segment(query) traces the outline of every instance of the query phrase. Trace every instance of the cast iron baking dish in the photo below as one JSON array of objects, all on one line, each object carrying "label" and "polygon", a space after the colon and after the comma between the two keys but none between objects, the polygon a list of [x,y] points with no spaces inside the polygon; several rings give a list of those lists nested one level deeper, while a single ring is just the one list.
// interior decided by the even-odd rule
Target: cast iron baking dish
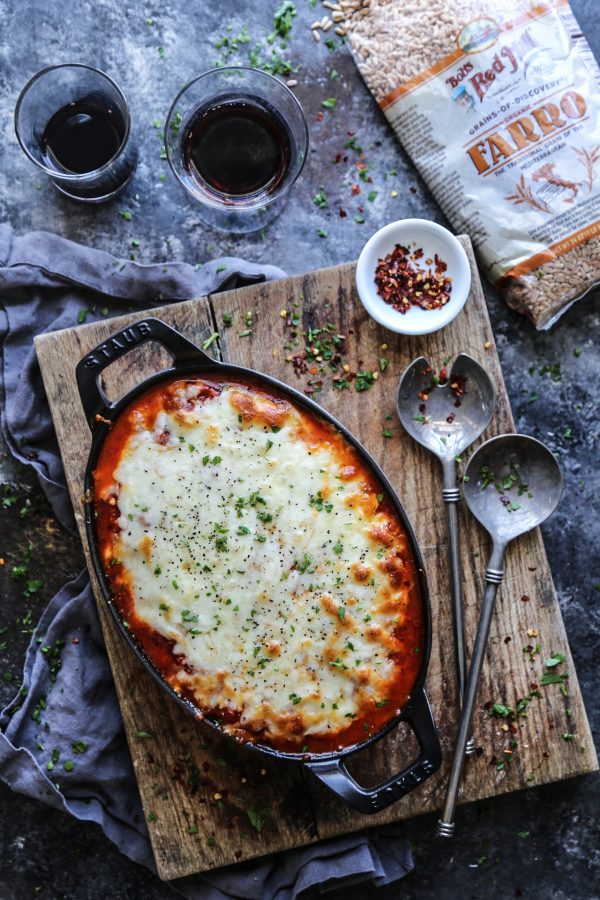
[{"label": "cast iron baking dish", "polygon": [[[94,568],[107,604],[129,646],[166,693],[197,718],[198,707],[175,691],[162,676],[125,625],[111,594],[98,551],[93,501],[93,475],[104,439],[122,412],[138,395],[176,375],[188,375],[240,379],[247,378],[288,397],[298,408],[306,410],[331,424],[356,450],[366,465],[381,484],[406,533],[417,571],[421,597],[424,637],[420,668],[407,702],[397,715],[382,728],[362,741],[335,752],[304,754],[284,752],[259,743],[248,743],[249,747],[262,754],[302,764],[349,805],[364,813],[377,813],[404,796],[433,774],[441,764],[441,749],[424,686],[431,646],[431,611],[421,555],[412,529],[400,502],[385,475],[357,440],[332,416],[310,399],[277,380],[253,370],[214,360],[175,330],[157,318],[148,317],[116,333],[83,357],[78,364],[76,372],[80,397],[92,435],[92,444],[85,477],[85,517],[87,536]],[[400,772],[370,789],[360,786],[346,768],[346,757],[370,747],[401,722],[407,722],[416,736],[419,746],[419,755]],[[99,374],[114,361],[135,347],[149,341],[159,342],[172,356],[173,365],[145,380],[116,403],[110,402],[99,384]],[[218,721],[207,716],[202,720],[223,734]]]}]

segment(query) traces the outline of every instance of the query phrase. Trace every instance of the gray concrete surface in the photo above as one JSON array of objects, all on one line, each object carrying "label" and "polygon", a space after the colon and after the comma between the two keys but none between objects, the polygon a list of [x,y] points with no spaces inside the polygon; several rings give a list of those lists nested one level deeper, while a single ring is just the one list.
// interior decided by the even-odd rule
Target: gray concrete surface
[{"label": "gray concrete surface", "polygon": [[[262,236],[232,238],[207,230],[200,222],[195,205],[175,182],[160,155],[162,137],[152,120],[164,122],[170,103],[182,83],[220,59],[214,42],[247,24],[255,42],[265,46],[277,0],[231,0],[227,3],[96,0],[65,5],[54,0],[0,0],[0,132],[4,135],[0,159],[0,216],[20,232],[46,228],[121,256],[130,254],[132,239],[139,240],[138,258],[144,262],[180,259],[196,263],[227,253],[280,265],[292,273],[356,258],[366,238],[388,220],[413,215],[445,220],[399,146],[358,75],[347,50],[337,42],[333,51],[311,40],[308,27],[317,14],[306,0],[299,0],[288,56],[300,68],[296,92],[308,116],[312,142],[309,161],[284,213]],[[550,334],[538,334],[488,289],[489,308],[519,429],[545,440],[559,456],[567,482],[563,503],[543,531],[573,654],[595,736],[600,725],[597,661],[600,635],[599,410],[597,387],[600,368],[598,290],[576,305]],[[362,886],[332,893],[333,899],[450,898],[525,897],[548,900],[586,900],[600,896],[600,785],[595,775],[473,805],[461,811],[456,841],[441,845],[432,838],[432,817],[407,822],[404,829],[414,845],[416,871],[397,887],[379,890]],[[122,198],[101,208],[86,208],[61,197],[22,154],[12,134],[12,111],[20,88],[31,75],[48,63],[82,61],[103,68],[119,82],[130,100],[141,157],[136,177]],[[170,888],[118,854],[96,827],[83,825],[0,787],[0,900],[43,898],[165,900],[176,897]],[[10,626],[0,640],[0,672],[15,676],[12,682],[0,676],[0,704],[14,694],[30,626],[58,585],[83,565],[78,543],[56,524],[31,474],[4,455],[0,459],[0,479],[20,501],[0,511],[0,555],[18,562],[31,540],[34,548],[31,568],[46,581],[27,603],[5,567],[0,570],[0,626]],[[332,163],[353,131],[371,165],[376,201],[365,204],[364,225],[353,221],[362,197],[351,197],[350,184],[355,178],[352,160]],[[572,6],[598,57],[600,53],[600,16],[598,0],[573,0]],[[319,211],[312,198],[322,185],[329,195],[329,209]],[[538,374],[543,366],[561,364],[561,380]],[[322,99],[337,97],[335,110],[321,110]],[[318,237],[318,228],[327,229],[328,238]],[[131,210],[131,222],[119,214]]]}]

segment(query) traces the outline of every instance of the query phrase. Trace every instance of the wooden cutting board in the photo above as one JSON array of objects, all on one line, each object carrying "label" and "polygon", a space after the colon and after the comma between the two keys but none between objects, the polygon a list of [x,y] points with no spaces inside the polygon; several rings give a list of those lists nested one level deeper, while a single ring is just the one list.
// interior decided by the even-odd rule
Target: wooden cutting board
[{"label": "wooden cutting board", "polygon": [[[312,395],[358,437],[390,477],[411,519],[424,556],[433,609],[433,645],[427,685],[444,752],[443,769],[408,796],[376,816],[365,816],[350,809],[296,764],[272,760],[233,745],[191,718],[163,693],[130,652],[109,615],[92,572],[92,580],[158,870],[161,878],[170,879],[441,808],[457,719],[445,524],[439,464],[401,431],[393,408],[400,374],[412,359],[422,354],[436,367],[463,350],[484,364],[498,388],[497,411],[483,439],[515,429],[481,287],[468,238],[463,239],[473,270],[473,287],[465,309],[451,325],[431,336],[408,338],[385,331],[366,315],[355,293],[353,263],[282,280],[163,307],[153,312],[199,345],[215,330],[221,334],[210,350],[222,358],[273,375],[301,390],[320,375],[297,376],[287,357],[289,329],[281,310],[297,315],[299,331],[331,324],[346,337],[346,359],[351,371],[370,370],[379,374],[370,390],[334,389],[330,374],[324,377],[321,391]],[[466,802],[596,770],[597,760],[541,536],[538,529],[509,546],[473,727],[480,753],[468,761],[460,798]],[[138,313],[37,337],[36,346],[77,520],[86,551],[81,498],[90,436],[77,393],[74,368],[80,357],[118,330],[143,317]],[[461,542],[468,647],[473,642],[488,550],[488,539],[476,522],[461,508]],[[414,740],[402,726],[350,764],[354,775],[368,785],[401,768],[415,752]],[[167,363],[167,355],[148,344],[109,366],[102,379],[112,400]],[[487,715],[483,704],[499,703],[513,707],[541,681],[545,659],[560,650],[568,658],[556,671],[568,674],[568,681],[543,687],[516,721]],[[233,326],[223,327],[223,313],[232,314]],[[246,334],[248,312],[253,312],[252,334]],[[389,363],[381,373],[380,359]]]}]

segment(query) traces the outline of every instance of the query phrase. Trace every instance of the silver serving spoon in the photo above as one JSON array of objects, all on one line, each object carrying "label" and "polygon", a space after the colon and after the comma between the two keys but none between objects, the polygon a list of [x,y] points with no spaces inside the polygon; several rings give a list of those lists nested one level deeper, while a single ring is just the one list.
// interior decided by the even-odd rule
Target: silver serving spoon
[{"label": "silver serving spoon", "polygon": [[[481,435],[490,422],[495,405],[496,393],[490,378],[481,365],[469,355],[462,353],[456,357],[446,383],[433,386],[434,373],[423,356],[417,358],[406,369],[401,379],[397,395],[397,411],[402,425],[411,436],[440,460],[443,473],[443,486],[442,495],[447,511],[455,658],[459,704],[462,709],[466,677],[466,670],[457,506],[460,496],[456,476],[456,458]],[[466,753],[474,753],[475,747],[472,739],[467,742]]]},{"label": "silver serving spoon", "polygon": [[470,510],[492,537],[492,550],[485,576],[486,586],[468,674],[464,701],[443,813],[437,825],[437,836],[450,837],[454,834],[454,813],[468,735],[498,587],[503,579],[503,560],[506,547],[510,541],[544,522],[557,507],[563,490],[562,475],[556,458],[541,442],[528,436],[509,434],[495,437],[481,445],[471,458],[464,473],[464,496]]}]

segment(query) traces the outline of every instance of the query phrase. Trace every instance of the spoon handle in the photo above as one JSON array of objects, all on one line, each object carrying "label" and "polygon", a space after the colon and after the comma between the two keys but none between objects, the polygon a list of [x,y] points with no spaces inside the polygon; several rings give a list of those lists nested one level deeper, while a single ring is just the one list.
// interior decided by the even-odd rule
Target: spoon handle
[{"label": "spoon handle", "polygon": [[[460,559],[458,515],[458,504],[460,497],[460,491],[456,485],[455,462],[451,462],[451,468],[444,466],[444,486],[442,494],[446,506],[450,565],[451,598],[457,687],[459,706],[461,710],[463,706],[466,680],[466,654],[465,647],[461,568]],[[466,745],[466,753],[470,756],[475,750],[475,744],[473,738],[469,738]]]},{"label": "spoon handle", "polygon": [[454,817],[458,791],[464,760],[465,752],[475,701],[479,686],[479,681],[487,644],[494,605],[498,588],[503,578],[503,561],[504,547],[495,544],[485,576],[486,586],[481,608],[480,617],[467,679],[465,695],[454,752],[453,761],[448,784],[444,809],[436,830],[437,836],[452,837],[455,828]]}]

